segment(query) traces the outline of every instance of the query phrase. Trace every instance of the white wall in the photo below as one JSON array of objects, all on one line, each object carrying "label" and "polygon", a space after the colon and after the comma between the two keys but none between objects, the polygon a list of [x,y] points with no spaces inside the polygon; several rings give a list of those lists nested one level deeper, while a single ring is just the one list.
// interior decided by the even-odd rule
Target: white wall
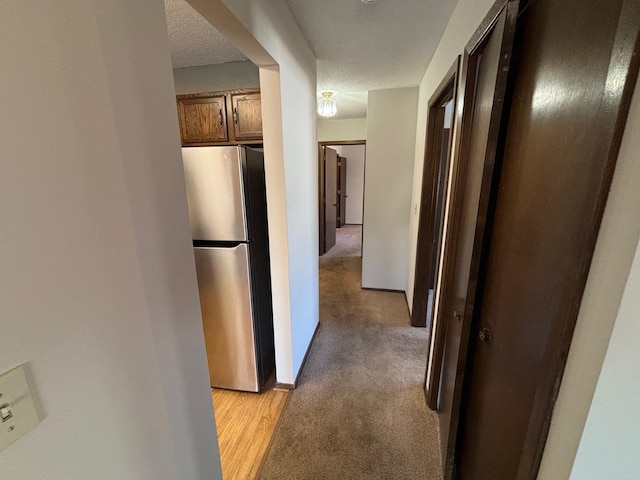
[{"label": "white wall", "polygon": [[640,409],[637,402],[640,397],[640,376],[637,369],[640,364],[640,350],[637,343],[640,336],[640,323],[637,318],[640,311],[640,242],[626,286],[600,376],[570,478],[577,480],[598,480],[603,478],[634,479],[640,475]]},{"label": "white wall", "polygon": [[409,266],[407,270],[407,296],[410,309],[412,304],[414,285],[417,233],[420,209],[421,185],[425,150],[428,101],[453,64],[459,54],[461,55],[467,42],[478,27],[493,4],[495,0],[459,0],[422,80],[419,87],[418,112],[413,170],[413,185],[412,189],[409,252]]},{"label": "white wall", "polygon": [[[318,207],[316,113],[316,60],[284,0],[189,0],[190,4],[214,25],[244,54],[261,68],[261,77],[269,78],[271,87],[275,79],[279,78],[279,87],[268,92],[261,86],[263,96],[277,95],[280,101],[279,119],[281,129],[268,127],[264,138],[273,285],[277,380],[282,383],[293,383],[299,371],[319,319],[317,243],[318,233],[317,211]],[[262,116],[265,126],[269,119]],[[256,45],[265,53],[257,52]],[[239,19],[240,25],[231,24]],[[272,111],[279,110],[271,104]]]},{"label": "white wall", "polygon": [[418,92],[417,87],[385,90],[370,91],[368,95],[367,146],[363,232],[363,252],[362,283],[363,287],[406,291],[409,260],[409,238],[412,179],[414,157]]},{"label": "white wall", "polygon": [[366,149],[365,145],[341,145],[339,148],[339,154],[347,159],[346,191],[347,193],[345,223],[350,224],[362,224],[363,216],[364,187],[365,169],[365,153]]},{"label": "white wall", "polygon": [[0,453],[0,477],[13,480],[136,479],[221,479],[186,203],[171,69],[163,5],[159,0],[126,1],[23,0],[0,3],[0,55],[3,67],[0,77],[0,246],[0,319],[0,373],[23,362],[30,362],[46,415],[41,425]]},{"label": "white wall", "polygon": [[199,66],[173,69],[174,82],[176,94],[183,94],[208,92],[238,89],[260,88],[259,68],[249,61],[243,61],[241,62],[230,62],[222,64]]},{"label": "white wall", "polygon": [[[580,440],[585,443],[581,459],[576,459],[578,471],[583,472],[586,459],[584,451],[594,456],[593,460],[607,465],[623,451],[626,443],[637,445],[640,440],[640,430],[637,419],[627,407],[632,400],[637,413],[637,397],[630,398],[633,388],[637,388],[637,360],[632,364],[633,374],[617,385],[609,393],[601,392],[597,398],[593,396],[606,352],[610,365],[616,365],[617,359],[637,358],[638,346],[625,343],[611,334],[615,322],[615,331],[631,334],[634,330],[629,325],[629,315],[633,310],[636,323],[640,310],[628,297],[634,289],[637,298],[638,283],[630,280],[625,293],[625,288],[640,235],[640,163],[637,158],[640,147],[640,83],[636,86],[599,234],[557,402],[555,407],[539,476],[540,480],[568,479]],[[590,427],[582,433],[588,414],[591,419],[592,397],[594,412],[593,426],[601,422],[602,406],[606,403],[611,412],[625,412],[627,427],[617,435],[607,429],[602,432],[602,444],[596,438],[599,434],[596,429]],[[602,388],[617,378],[606,366],[601,375]],[[603,445],[608,445],[596,456],[588,445]],[[636,478],[612,473],[611,478]],[[624,291],[627,299],[621,303]]]},{"label": "white wall", "polygon": [[367,118],[353,119],[329,120],[322,119],[317,121],[317,136],[319,142],[336,141],[366,140],[367,136]]}]

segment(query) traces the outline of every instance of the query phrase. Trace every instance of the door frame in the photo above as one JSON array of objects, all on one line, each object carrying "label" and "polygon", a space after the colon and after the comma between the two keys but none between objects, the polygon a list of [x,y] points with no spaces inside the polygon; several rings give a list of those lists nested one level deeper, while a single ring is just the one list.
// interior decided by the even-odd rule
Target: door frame
[{"label": "door frame", "polygon": [[[431,245],[431,239],[434,233],[436,198],[438,185],[436,175],[441,167],[442,141],[442,126],[444,119],[441,115],[441,105],[450,99],[454,101],[453,112],[454,116],[448,148],[449,152],[446,167],[446,176],[449,173],[453,154],[453,141],[455,125],[456,98],[458,86],[460,56],[452,65],[438,86],[428,102],[428,113],[426,133],[426,140],[421,187],[420,209],[417,238],[414,283],[414,290],[412,304],[411,326],[426,327],[426,318],[428,303],[429,274],[432,268],[432,251],[435,245]],[[430,340],[432,328],[429,332]]]},{"label": "door frame", "polygon": [[[324,216],[325,212],[324,207],[324,159],[323,150],[325,146],[339,145],[365,145],[365,178],[366,176],[366,140],[348,140],[344,141],[318,141],[318,205],[319,237],[319,257],[325,253],[325,229]],[[363,231],[364,229],[364,217],[363,219]],[[364,196],[364,185],[363,187],[363,198]]]},{"label": "door frame", "polygon": [[[326,253],[335,245],[338,226],[337,223],[337,214],[338,210],[337,203],[337,193],[338,187],[337,182],[339,158],[340,158],[338,151],[330,146],[324,146],[321,151],[320,170],[323,179],[319,190],[320,198],[321,214],[319,218],[319,232],[323,233],[319,239],[321,244],[320,255]],[[332,186],[335,186],[335,191],[328,192],[327,187],[329,181]],[[331,205],[335,212],[330,213],[327,208],[327,204]],[[335,163],[335,169],[327,168],[329,163],[333,166]],[[329,173],[333,173],[330,177]]]}]

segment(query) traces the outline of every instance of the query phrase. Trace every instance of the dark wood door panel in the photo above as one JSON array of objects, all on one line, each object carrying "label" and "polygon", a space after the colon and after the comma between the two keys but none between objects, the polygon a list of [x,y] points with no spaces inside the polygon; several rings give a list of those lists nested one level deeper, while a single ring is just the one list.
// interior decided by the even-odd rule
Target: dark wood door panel
[{"label": "dark wood door panel", "polygon": [[338,153],[333,149],[325,146],[324,165],[324,178],[325,182],[324,189],[324,227],[325,239],[324,246],[325,252],[329,251],[336,243],[337,211],[337,173]]},{"label": "dark wood door panel", "polygon": [[436,337],[434,358],[442,357],[442,364],[433,363],[428,376],[440,381],[440,430],[446,478],[453,478],[454,472],[464,365],[480,256],[485,232],[486,217],[504,109],[518,4],[515,0],[493,13],[495,17],[479,42],[466,52],[462,68],[464,84],[461,95],[464,107],[464,113],[461,122],[458,160],[454,170],[449,232],[451,239],[445,247],[445,261],[439,323],[443,322],[436,333],[444,339]]},{"label": "dark wood door panel", "polygon": [[346,209],[347,193],[346,189],[347,169],[347,158],[345,157],[339,156],[338,161],[338,199],[338,210],[337,227],[340,228],[346,224]]},{"label": "dark wood door panel", "polygon": [[[621,69],[615,58],[637,43],[638,27],[622,35],[619,29],[623,4],[635,3],[636,15],[639,2],[585,0],[578,9],[561,0],[538,0],[530,2],[520,19],[519,50],[507,133],[499,180],[493,194],[490,237],[482,258],[482,278],[478,293],[466,379],[463,425],[459,447],[458,479],[532,479],[536,477],[561,376],[586,279],[617,150],[615,129],[626,116],[624,93],[630,75],[629,62]],[[617,50],[616,42],[624,44]]]},{"label": "dark wood door panel", "polygon": [[[474,67],[476,75],[469,86],[475,91],[471,105],[467,104],[472,112],[470,133],[468,143],[468,152],[463,158],[466,163],[462,187],[459,191],[461,204],[459,228],[457,234],[453,276],[446,286],[443,309],[440,321],[444,325],[437,331],[445,338],[444,342],[436,341],[436,345],[440,344],[441,351],[433,354],[442,357],[443,372],[441,368],[431,368],[431,373],[441,386],[440,411],[440,432],[444,448],[443,455],[447,455],[447,446],[451,457],[454,444],[449,438],[451,423],[455,416],[453,410],[453,400],[462,333],[462,322],[465,312],[478,214],[486,152],[492,113],[494,107],[494,95],[497,77],[502,33],[504,29],[504,14]],[[441,372],[446,375],[441,379]]]}]

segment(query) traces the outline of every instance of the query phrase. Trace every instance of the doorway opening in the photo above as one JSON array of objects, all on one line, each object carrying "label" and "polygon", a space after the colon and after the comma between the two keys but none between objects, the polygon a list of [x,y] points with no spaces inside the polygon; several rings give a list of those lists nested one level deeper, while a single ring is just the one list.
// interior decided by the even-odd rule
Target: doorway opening
[{"label": "doorway opening", "polygon": [[453,93],[453,84],[429,110],[428,140],[429,150],[425,158],[422,189],[422,205],[419,222],[418,245],[416,264],[416,288],[413,303],[412,325],[430,327],[432,323],[436,282],[440,268],[439,262],[443,239],[444,208],[447,189],[447,178],[450,166],[453,111],[454,104]]},{"label": "doorway opening", "polygon": [[[422,183],[421,208],[420,212],[415,270],[415,281],[411,325],[419,327],[427,327],[429,334],[429,343],[430,357],[434,358],[438,347],[434,341],[437,324],[435,313],[440,281],[442,277],[443,246],[446,234],[445,222],[449,191],[452,160],[453,130],[458,71],[458,60],[456,60],[429,102],[427,129],[427,148],[425,154]],[[425,386],[428,405],[434,410],[438,408],[438,389],[429,389],[429,372],[427,371]]]},{"label": "doorway opening", "polygon": [[[280,72],[278,64],[269,54],[222,4],[203,5],[189,0],[165,0],[165,10],[170,42],[178,119],[185,171],[205,341],[215,422],[223,478],[256,478],[280,416],[289,397],[289,392],[275,389],[276,371],[278,336],[283,334],[280,298],[288,298],[288,285],[270,279],[282,277],[286,267],[286,241],[281,240],[286,231],[282,190],[284,183]],[[206,39],[216,46],[197,60],[181,54],[194,48],[185,34],[196,24]],[[203,17],[211,26],[203,26]]]},{"label": "doorway opening", "polygon": [[319,177],[319,256],[327,254],[336,255],[345,254],[347,249],[350,256],[362,256],[362,242],[364,199],[364,185],[366,154],[366,141],[319,142]]}]

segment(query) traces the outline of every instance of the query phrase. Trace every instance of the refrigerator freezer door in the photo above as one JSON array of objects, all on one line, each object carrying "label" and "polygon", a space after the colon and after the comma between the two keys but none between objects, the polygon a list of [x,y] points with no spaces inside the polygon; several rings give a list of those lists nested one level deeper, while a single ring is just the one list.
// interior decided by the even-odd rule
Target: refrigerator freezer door
[{"label": "refrigerator freezer door", "polygon": [[193,147],[182,149],[190,220],[193,240],[224,241],[248,241],[244,188],[242,168],[244,149],[236,147]]},{"label": "refrigerator freezer door", "polygon": [[208,359],[211,386],[236,390],[259,392],[259,386],[256,357],[256,342],[253,324],[253,308],[250,291],[248,247],[245,243],[229,248],[205,247],[194,248],[206,347]]}]

